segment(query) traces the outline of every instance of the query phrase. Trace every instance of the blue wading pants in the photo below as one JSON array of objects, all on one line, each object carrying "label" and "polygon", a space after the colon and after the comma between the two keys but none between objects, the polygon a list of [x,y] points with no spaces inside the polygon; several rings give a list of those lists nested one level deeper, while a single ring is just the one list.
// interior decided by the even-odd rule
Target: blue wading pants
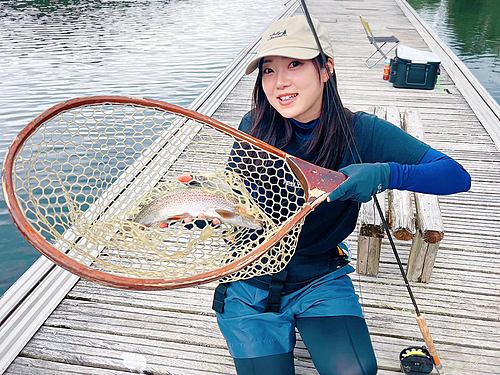
[{"label": "blue wading pants", "polygon": [[294,375],[293,350],[295,346],[295,328],[297,327],[314,363],[320,375],[372,375],[377,373],[377,365],[370,338],[358,299],[351,281],[347,274],[355,270],[348,265],[316,280],[298,291],[282,296],[278,312],[265,312],[269,292],[250,285],[242,281],[231,283],[224,292],[223,309],[216,309],[219,326],[227,341],[229,350],[234,359],[239,375]]},{"label": "blue wading pants", "polygon": [[[309,351],[315,366],[320,375],[373,375],[377,373],[377,364],[366,324],[363,318],[351,316],[337,316],[333,317],[323,317],[301,318],[297,319],[297,327]],[[295,375],[293,351],[286,353],[254,358],[234,359],[238,375]]]}]

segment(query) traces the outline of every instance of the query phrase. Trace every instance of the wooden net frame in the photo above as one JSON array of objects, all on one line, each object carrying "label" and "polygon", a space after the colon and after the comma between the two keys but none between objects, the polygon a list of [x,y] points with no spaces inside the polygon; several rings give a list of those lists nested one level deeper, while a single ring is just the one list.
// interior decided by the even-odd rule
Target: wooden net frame
[{"label": "wooden net frame", "polygon": [[[179,288],[216,280],[231,281],[280,272],[293,256],[304,217],[346,178],[343,174],[327,170],[302,161],[213,119],[183,108],[155,100],[121,97],[90,97],[70,100],[47,110],[28,125],[15,140],[7,153],[2,174],[4,193],[9,210],[16,225],[27,240],[43,254],[60,266],[86,279],[110,286],[139,290]],[[187,225],[181,220],[170,220],[168,226],[142,224],[134,220],[148,204],[169,194],[183,194],[187,192],[208,194],[258,223],[258,228],[224,222],[216,228]],[[193,175],[195,184],[183,184],[176,179],[180,175]]]}]

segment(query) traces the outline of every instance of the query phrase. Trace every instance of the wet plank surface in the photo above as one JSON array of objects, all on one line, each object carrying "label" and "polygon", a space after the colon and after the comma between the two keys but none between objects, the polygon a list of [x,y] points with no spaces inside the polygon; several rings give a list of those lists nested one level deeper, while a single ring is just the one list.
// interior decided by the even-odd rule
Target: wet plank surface
[{"label": "wet plank surface", "polygon": [[[473,181],[471,192],[439,198],[445,229],[445,236],[440,246],[431,280],[429,284],[412,284],[417,301],[426,318],[448,375],[491,374],[498,373],[500,358],[498,354],[500,323],[500,153],[472,109],[467,99],[458,90],[454,82],[463,78],[450,76],[442,66],[440,80],[442,88],[450,91],[397,89],[382,79],[382,64],[368,71],[363,62],[373,51],[359,22],[359,13],[364,16],[377,36],[395,35],[406,45],[419,49],[430,50],[418,31],[422,28],[412,24],[395,0],[343,1],[308,0],[309,12],[327,25],[334,44],[336,69],[344,105],[355,111],[375,106],[397,106],[402,113],[407,108],[419,108],[427,142],[433,147],[454,157],[471,173]],[[214,284],[174,291],[152,292],[121,291],[80,280],[8,369],[6,374],[108,374],[119,375],[128,373],[192,375],[211,374],[236,374],[224,340],[218,329],[211,306]],[[352,279],[361,299],[382,375],[399,373],[399,352],[406,346],[423,343],[406,290],[387,240],[383,240],[379,275],[375,277],[353,274]],[[255,75],[242,79],[213,116],[230,125],[236,126],[243,115],[249,110],[252,87],[255,79]],[[300,339],[295,353],[297,374],[317,374]],[[403,262],[407,261],[410,243],[396,241]],[[356,258],[356,231],[350,238]]]}]

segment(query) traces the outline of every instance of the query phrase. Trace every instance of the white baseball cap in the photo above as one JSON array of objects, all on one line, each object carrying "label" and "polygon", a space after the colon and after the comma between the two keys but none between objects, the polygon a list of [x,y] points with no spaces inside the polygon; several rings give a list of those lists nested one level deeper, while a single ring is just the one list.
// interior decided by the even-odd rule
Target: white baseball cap
[{"label": "white baseball cap", "polygon": [[[317,57],[320,53],[316,42],[314,36],[305,16],[301,15],[293,17],[281,19],[273,23],[263,34],[257,54],[248,66],[246,70],[246,74],[250,74],[256,69],[261,58],[268,56],[280,56],[305,60],[309,60]],[[313,23],[315,29],[323,51],[327,57],[333,58],[333,48],[330,42],[328,32],[325,26],[320,23],[317,19],[312,19]]]}]

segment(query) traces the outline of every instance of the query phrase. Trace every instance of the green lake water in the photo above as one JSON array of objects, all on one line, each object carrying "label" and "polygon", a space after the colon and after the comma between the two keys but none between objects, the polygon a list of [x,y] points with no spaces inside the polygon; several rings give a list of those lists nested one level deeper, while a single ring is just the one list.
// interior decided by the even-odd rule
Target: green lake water
[{"label": "green lake water", "polygon": [[467,66],[479,81],[500,104],[500,0],[408,0],[410,4],[434,31],[453,51]]}]

